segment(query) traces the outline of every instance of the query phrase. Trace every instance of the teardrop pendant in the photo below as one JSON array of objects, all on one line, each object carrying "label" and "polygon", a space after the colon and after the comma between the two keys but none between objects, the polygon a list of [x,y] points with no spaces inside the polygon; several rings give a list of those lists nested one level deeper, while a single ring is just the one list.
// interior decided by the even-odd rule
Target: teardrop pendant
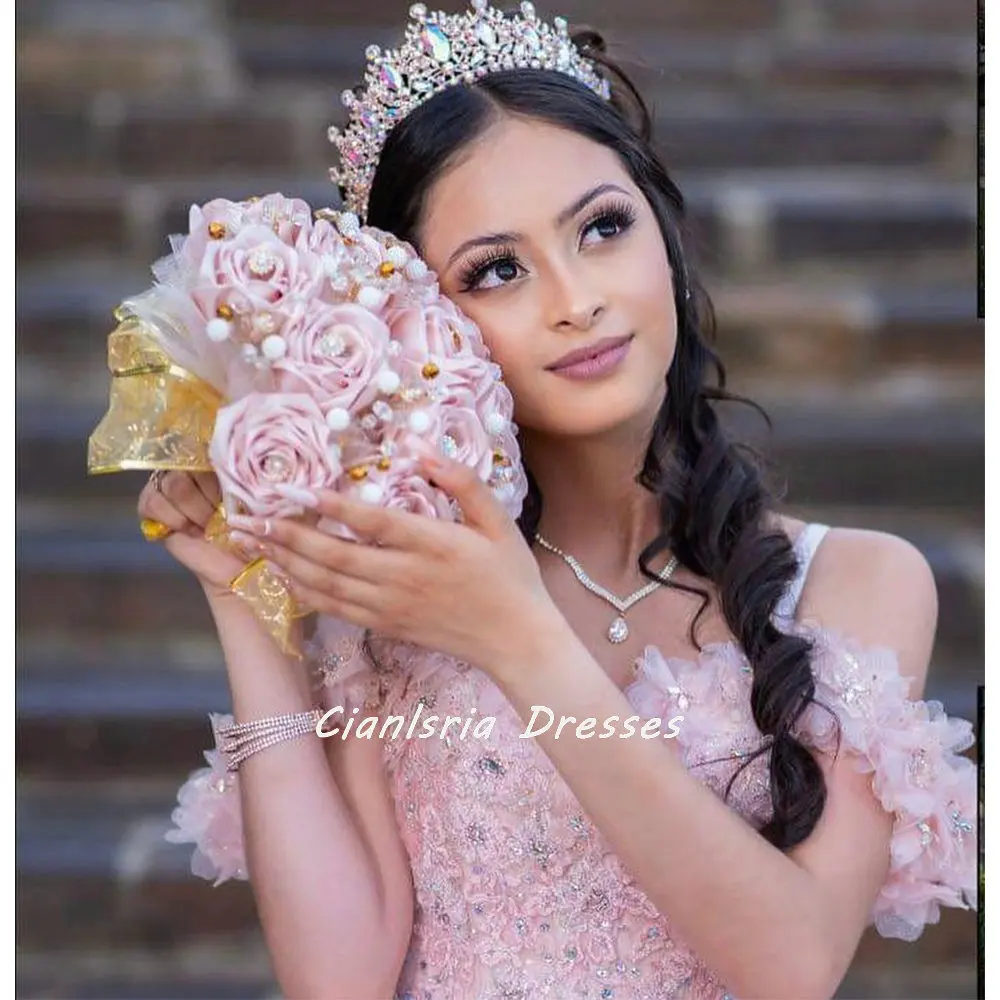
[{"label": "teardrop pendant", "polygon": [[608,630],[607,636],[609,641],[614,644],[618,644],[625,641],[628,637],[629,631],[627,624],[623,616],[618,616],[611,624]]}]

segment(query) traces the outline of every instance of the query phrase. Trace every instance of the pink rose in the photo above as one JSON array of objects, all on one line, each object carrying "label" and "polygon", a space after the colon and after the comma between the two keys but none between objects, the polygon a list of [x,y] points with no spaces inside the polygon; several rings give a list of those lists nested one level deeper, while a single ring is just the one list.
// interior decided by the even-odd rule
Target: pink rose
[{"label": "pink rose", "polygon": [[254,201],[235,202],[227,199],[215,199],[202,206],[194,205],[190,208],[188,233],[174,248],[179,250],[182,266],[197,268],[205,254],[206,247],[211,244],[230,240],[248,226],[264,226],[280,240],[291,246],[304,234],[308,235],[312,225],[312,213],[307,203],[299,199],[289,199],[280,194],[271,194]]},{"label": "pink rose", "polygon": [[482,419],[476,408],[476,401],[469,395],[459,396],[456,402],[443,405],[439,410],[440,449],[452,459],[474,469],[481,480],[486,481],[491,473],[493,462],[493,447],[489,436],[484,428]]},{"label": "pink rose", "polygon": [[390,331],[379,318],[360,306],[350,303],[331,305],[313,301],[293,316],[282,332],[288,349],[284,357],[274,362],[273,367],[279,391],[311,393],[317,397],[325,412],[335,407],[350,408],[363,405],[374,398],[378,391],[373,380],[385,363]]},{"label": "pink rose", "polygon": [[[345,476],[340,491],[356,500],[360,499],[384,508],[400,510],[433,518],[454,520],[449,497],[444,492],[432,486],[416,471],[414,462],[406,460],[397,460],[389,470],[381,471],[373,466],[365,479],[359,484]],[[370,497],[371,487],[376,487],[380,494],[377,499]]]},{"label": "pink rose", "polygon": [[403,357],[422,364],[430,357],[437,359],[457,358],[467,354],[476,357],[483,356],[484,347],[477,327],[446,298],[440,298],[433,302],[425,304],[413,304],[392,310],[387,318],[393,340],[398,341],[402,347]]},{"label": "pink rose", "polygon": [[189,212],[188,234],[182,237],[172,238],[172,243],[182,268],[197,271],[209,245],[220,240],[219,236],[213,237],[212,232],[222,234],[220,238],[228,238],[234,236],[243,226],[243,207],[240,203],[225,199],[215,199],[202,206],[192,205]]},{"label": "pink rose", "polygon": [[207,316],[217,300],[219,287],[228,291],[228,304],[238,313],[259,311],[278,306],[288,299],[308,299],[318,294],[321,288],[323,271],[319,258],[286,245],[268,227],[253,225],[242,229],[234,239],[209,242],[201,262],[197,286],[191,292]]},{"label": "pink rose", "polygon": [[283,243],[292,245],[298,242],[304,235],[307,239],[314,224],[312,211],[308,203],[300,199],[286,197],[279,193],[273,193],[256,200],[242,203],[244,226],[262,225],[271,229]]},{"label": "pink rose", "polygon": [[251,513],[260,516],[293,516],[301,513],[301,507],[275,490],[275,484],[282,483],[306,489],[329,488],[341,473],[340,463],[332,449],[331,433],[315,400],[302,394],[253,393],[219,410],[210,449],[210,457],[225,494],[244,503]]}]

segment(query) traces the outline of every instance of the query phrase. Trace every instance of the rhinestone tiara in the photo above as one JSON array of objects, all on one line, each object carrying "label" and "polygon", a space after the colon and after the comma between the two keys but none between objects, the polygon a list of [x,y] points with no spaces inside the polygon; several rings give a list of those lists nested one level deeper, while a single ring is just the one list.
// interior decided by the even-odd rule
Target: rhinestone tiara
[{"label": "rhinestone tiara", "polygon": [[330,170],[331,179],[344,189],[345,207],[365,219],[370,188],[388,132],[419,105],[451,86],[472,82],[492,72],[522,68],[557,70],[579,81],[606,100],[610,98],[610,84],[597,73],[594,63],[582,56],[570,38],[566,20],[557,16],[550,25],[538,18],[533,4],[525,0],[520,5],[520,15],[509,15],[488,5],[488,0],[471,0],[471,10],[455,15],[428,11],[423,3],[412,4],[404,41],[398,49],[383,52],[374,44],[366,49],[367,64],[360,97],[352,90],[345,90],[340,96],[350,119],[343,129],[331,127],[328,136],[339,152],[341,166]]}]

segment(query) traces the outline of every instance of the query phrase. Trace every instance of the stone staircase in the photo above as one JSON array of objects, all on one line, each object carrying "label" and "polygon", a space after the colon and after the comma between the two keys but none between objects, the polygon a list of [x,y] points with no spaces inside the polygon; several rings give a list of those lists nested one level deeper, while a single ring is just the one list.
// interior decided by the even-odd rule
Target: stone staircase
[{"label": "stone staircase", "polygon": [[[211,888],[188,873],[188,851],[162,841],[176,788],[209,743],[206,711],[226,708],[229,693],[198,587],[135,529],[134,501],[142,476],[85,477],[86,439],[106,403],[105,339],[116,303],[148,284],[148,269],[195,200],[281,190],[320,205],[332,202],[325,125],[339,116],[337,95],[358,73],[365,43],[392,41],[406,5],[386,0],[72,0],[19,2],[17,130],[17,792],[18,994],[25,998],[252,1000],[277,995],[246,885]],[[654,105],[662,149],[689,197],[693,236],[719,316],[719,344],[736,388],[763,402],[776,422],[767,449],[787,481],[789,508],[807,518],[893,531],[918,544],[936,569],[942,620],[928,692],[955,713],[975,717],[975,686],[983,680],[983,328],[975,316],[975,7],[971,0],[623,0],[569,0],[562,13],[598,25],[630,60]],[[949,912],[913,946],[865,937],[841,998],[959,998],[975,996],[976,924],[973,915]],[[762,444],[762,427],[733,409],[733,429]]]}]

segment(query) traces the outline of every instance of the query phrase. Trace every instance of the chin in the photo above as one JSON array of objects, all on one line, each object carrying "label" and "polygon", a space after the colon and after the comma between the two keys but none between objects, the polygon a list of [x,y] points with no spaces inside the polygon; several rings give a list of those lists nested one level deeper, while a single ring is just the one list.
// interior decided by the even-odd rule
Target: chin
[{"label": "chin", "polygon": [[514,420],[526,430],[552,437],[581,438],[602,437],[627,428],[636,428],[644,433],[651,428],[665,395],[665,377],[656,386],[629,384],[614,385],[612,380],[602,386],[598,383],[568,384],[561,392],[550,391],[532,406],[524,408],[524,416],[520,419],[516,405]]}]

